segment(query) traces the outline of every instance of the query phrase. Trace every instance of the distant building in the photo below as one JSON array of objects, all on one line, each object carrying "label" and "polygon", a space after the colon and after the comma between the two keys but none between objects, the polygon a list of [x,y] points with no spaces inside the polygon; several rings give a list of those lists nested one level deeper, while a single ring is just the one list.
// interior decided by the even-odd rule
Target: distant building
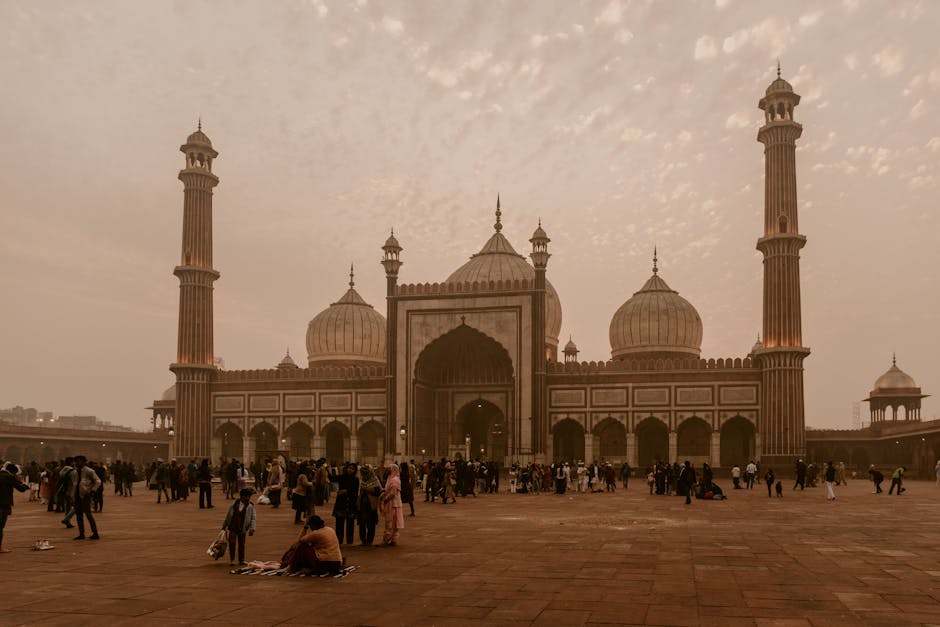
[{"label": "distant building", "polygon": [[55,423],[59,428],[68,429],[94,428],[98,426],[97,416],[92,415],[74,415],[70,416],[59,416],[55,419]]}]

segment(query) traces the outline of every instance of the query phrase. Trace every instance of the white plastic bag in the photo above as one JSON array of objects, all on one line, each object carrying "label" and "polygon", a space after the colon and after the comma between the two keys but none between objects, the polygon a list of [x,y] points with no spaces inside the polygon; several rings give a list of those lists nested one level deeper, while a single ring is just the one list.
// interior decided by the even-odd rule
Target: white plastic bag
[{"label": "white plastic bag", "polygon": [[227,533],[223,528],[219,533],[208,549],[206,554],[210,557],[217,560],[225,554],[226,548],[228,543],[227,540]]}]

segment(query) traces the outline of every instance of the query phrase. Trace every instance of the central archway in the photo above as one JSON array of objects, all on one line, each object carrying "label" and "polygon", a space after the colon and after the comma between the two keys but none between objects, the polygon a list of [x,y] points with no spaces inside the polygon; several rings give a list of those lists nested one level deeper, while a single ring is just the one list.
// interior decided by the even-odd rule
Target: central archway
[{"label": "central archway", "polygon": [[574,463],[584,459],[585,447],[584,431],[581,425],[574,420],[567,418],[558,422],[553,429],[553,461],[566,461]]},{"label": "central archway", "polygon": [[[491,459],[502,460],[506,455],[506,434],[504,428],[505,418],[503,412],[494,404],[481,398],[466,404],[458,411],[456,424],[463,435],[465,446],[468,450],[469,459],[479,458],[482,460]],[[469,446],[465,441],[469,436]]]},{"label": "central archway", "polygon": [[637,444],[637,463],[642,468],[651,466],[657,461],[668,462],[669,435],[666,425],[660,420],[654,417],[649,417],[640,422],[635,429]]},{"label": "central archway", "polygon": [[[409,424],[411,434],[409,451],[432,457],[450,456],[459,452],[466,454],[466,434],[471,436],[471,458],[480,456],[481,447],[485,457],[502,461],[513,454],[513,417],[487,398],[506,398],[505,407],[510,408],[514,385],[514,372],[511,359],[506,349],[497,340],[463,323],[426,346],[415,363],[413,388],[413,414]],[[477,396],[475,401],[466,402],[467,395]]]}]

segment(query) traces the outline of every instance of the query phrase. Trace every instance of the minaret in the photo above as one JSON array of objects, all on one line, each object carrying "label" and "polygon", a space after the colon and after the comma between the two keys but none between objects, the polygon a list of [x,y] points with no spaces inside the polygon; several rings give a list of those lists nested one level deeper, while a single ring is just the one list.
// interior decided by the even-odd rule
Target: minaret
[{"label": "minaret", "polygon": [[184,198],[181,263],[173,270],[180,282],[180,289],[177,360],[169,368],[177,376],[175,452],[182,458],[210,457],[212,432],[209,384],[215,372],[213,345],[213,283],[221,276],[212,266],[212,203],[213,189],[220,181],[212,172],[212,164],[218,153],[214,150],[208,137],[201,132],[201,120],[197,130],[190,135],[180,149],[185,154],[185,165],[177,177],[184,183]]},{"label": "minaret", "polygon": [[[536,455],[544,452],[548,428],[546,412],[547,402],[546,369],[549,356],[546,341],[546,315],[547,309],[546,270],[549,257],[548,244],[551,240],[543,229],[540,222],[529,241],[533,245],[530,255],[535,271],[535,290],[533,294],[532,338],[533,358],[532,421],[532,453]],[[500,214],[498,200],[497,207],[497,220]]]},{"label": "minaret", "polygon": [[790,467],[798,457],[805,456],[805,422],[803,372],[803,361],[811,352],[802,344],[799,254],[807,239],[799,233],[795,152],[795,141],[802,135],[802,126],[794,120],[794,109],[801,99],[781,76],[778,62],[777,75],[758,104],[765,114],[765,123],[759,130],[757,140],[765,145],[765,219],[763,236],[757,241],[757,248],[764,256],[763,307],[763,346],[753,353],[763,371],[761,414],[759,429],[762,438],[761,451],[763,461],[782,469]]},{"label": "minaret", "polygon": [[[398,274],[402,263],[399,258],[400,253],[403,249],[395,237],[393,228],[389,237],[382,248],[384,253],[381,263],[385,269],[387,281],[387,289],[386,348],[387,352],[386,365],[386,401],[387,405],[385,447],[387,461],[393,461],[388,457],[396,451],[404,454],[404,450],[399,450],[398,445],[400,441],[400,427],[397,422],[396,374],[397,368],[397,288]],[[404,441],[400,443],[404,448]]]}]

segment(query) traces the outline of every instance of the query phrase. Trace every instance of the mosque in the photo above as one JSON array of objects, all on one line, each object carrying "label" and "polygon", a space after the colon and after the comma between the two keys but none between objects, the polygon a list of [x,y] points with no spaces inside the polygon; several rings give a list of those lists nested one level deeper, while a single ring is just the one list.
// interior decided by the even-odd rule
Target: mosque
[{"label": "mosque", "polygon": [[563,300],[548,279],[550,237],[540,222],[529,239],[528,260],[504,233],[498,198],[493,231],[467,262],[438,283],[399,283],[399,271],[407,256],[393,231],[382,247],[387,293],[384,315],[357,292],[352,268],[347,291],[310,321],[306,334],[307,363],[301,368],[288,353],[274,368],[230,372],[216,366],[213,342],[213,283],[220,277],[212,263],[212,194],[219,181],[212,169],[218,154],[200,127],[182,144],[184,197],[181,263],[173,270],[180,282],[178,357],[170,367],[177,381],[152,407],[155,430],[167,430],[176,456],[251,459],[278,454],[292,457],[371,462],[402,458],[479,457],[503,462],[601,459],[644,466],[657,459],[686,459],[723,468],[752,458],[786,468],[807,452],[802,362],[810,353],[801,335],[799,252],[806,242],[798,223],[795,143],[803,131],[793,114],[801,99],[778,73],[758,105],[766,117],[756,137],[765,147],[765,208],[763,225],[756,225],[757,247],[764,255],[762,337],[747,355],[708,359],[701,354],[702,320],[694,306],[668,285],[654,258],[650,278],[614,312],[609,324],[610,360],[579,363],[577,346],[570,340],[559,349]]}]

